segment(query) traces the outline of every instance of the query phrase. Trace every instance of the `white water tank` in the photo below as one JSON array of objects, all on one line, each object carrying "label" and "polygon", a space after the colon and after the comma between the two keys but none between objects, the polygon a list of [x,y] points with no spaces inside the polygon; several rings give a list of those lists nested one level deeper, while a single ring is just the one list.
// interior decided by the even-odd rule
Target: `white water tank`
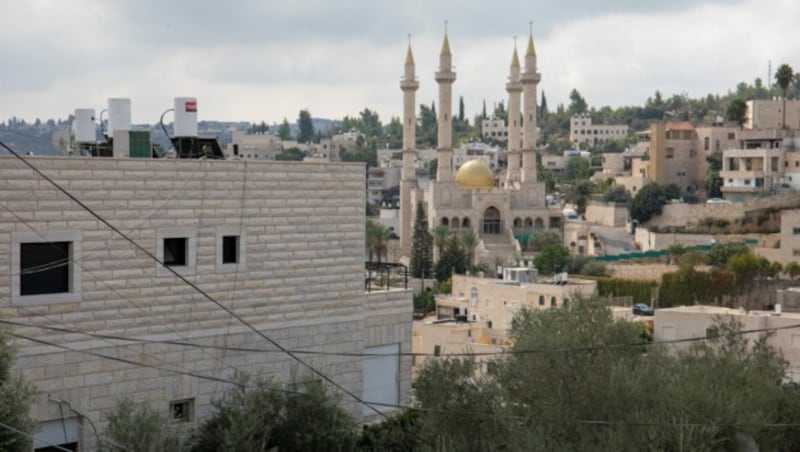
[{"label": "white water tank", "polygon": [[174,137],[198,137],[197,116],[197,99],[193,97],[174,98]]},{"label": "white water tank", "polygon": [[95,109],[75,109],[74,127],[75,141],[79,143],[93,143],[97,141],[96,132],[95,113]]},{"label": "white water tank", "polygon": [[131,100],[127,98],[108,98],[108,121],[107,136],[113,139],[115,131],[122,131],[127,132],[131,130]]}]

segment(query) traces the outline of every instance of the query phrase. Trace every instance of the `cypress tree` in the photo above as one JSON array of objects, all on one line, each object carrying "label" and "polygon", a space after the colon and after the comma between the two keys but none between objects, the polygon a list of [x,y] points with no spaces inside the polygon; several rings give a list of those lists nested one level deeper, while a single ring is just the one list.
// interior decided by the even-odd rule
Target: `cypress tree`
[{"label": "cypress tree", "polygon": [[428,229],[428,221],[421,203],[417,207],[412,239],[412,247],[410,259],[410,269],[412,277],[417,278],[430,277],[432,268],[432,238]]}]

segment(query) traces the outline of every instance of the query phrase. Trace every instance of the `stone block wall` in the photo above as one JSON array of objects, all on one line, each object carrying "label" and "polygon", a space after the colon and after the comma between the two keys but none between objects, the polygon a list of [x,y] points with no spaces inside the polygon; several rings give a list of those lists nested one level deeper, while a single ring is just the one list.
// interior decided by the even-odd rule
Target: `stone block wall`
[{"label": "stone block wall", "polygon": [[[102,428],[110,408],[122,396],[151,401],[166,416],[170,400],[194,398],[197,418],[208,412],[210,399],[221,395],[227,384],[173,373],[164,368],[229,380],[239,371],[285,378],[303,368],[198,292],[159,265],[17,159],[0,156],[0,286],[6,300],[0,307],[0,318],[27,324],[12,331],[31,338],[153,366],[149,368],[19,339],[17,368],[38,386],[43,394],[33,413],[41,420],[58,417],[59,407],[47,399],[67,401]],[[159,256],[161,239],[175,233],[189,238],[189,264],[178,271],[189,281],[255,328],[291,349],[357,353],[364,349],[369,333],[363,284],[365,190],[363,165],[333,163],[28,157],[31,163],[153,255]],[[74,239],[70,271],[75,277],[69,294],[47,296],[32,303],[33,298],[18,295],[20,265],[14,261],[20,242],[41,241],[53,235],[66,234]],[[360,358],[314,355],[301,356],[358,396],[362,392]],[[151,340],[171,339],[209,345],[264,348],[265,352],[238,352],[160,344],[136,344],[40,329],[33,325],[57,326],[70,329]],[[238,235],[241,243],[239,264],[220,264],[221,236]],[[401,328],[383,325],[410,345]],[[402,321],[399,311],[382,322]],[[410,294],[406,324],[410,335]]]}]

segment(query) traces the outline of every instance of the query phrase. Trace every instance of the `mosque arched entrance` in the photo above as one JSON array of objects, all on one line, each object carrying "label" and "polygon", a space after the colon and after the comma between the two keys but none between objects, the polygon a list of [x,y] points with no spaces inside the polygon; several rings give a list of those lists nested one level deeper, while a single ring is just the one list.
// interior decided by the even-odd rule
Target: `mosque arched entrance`
[{"label": "mosque arched entrance", "polygon": [[501,215],[498,209],[494,207],[488,207],[484,212],[483,217],[482,230],[483,234],[500,234],[502,231],[502,226]]}]

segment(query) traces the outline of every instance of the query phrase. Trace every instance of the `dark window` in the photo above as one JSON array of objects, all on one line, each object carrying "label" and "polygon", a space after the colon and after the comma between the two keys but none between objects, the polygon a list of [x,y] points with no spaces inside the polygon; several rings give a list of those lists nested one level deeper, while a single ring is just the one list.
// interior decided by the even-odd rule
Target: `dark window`
[{"label": "dark window", "polygon": [[238,258],[239,236],[223,236],[222,241],[222,264],[238,263]]},{"label": "dark window", "polygon": [[440,356],[441,350],[441,349],[440,345],[436,345],[434,346],[434,350],[433,352],[434,356]]},{"label": "dark window", "polygon": [[172,422],[191,422],[193,419],[193,399],[187,400],[174,401],[170,402],[170,414]]},{"label": "dark window", "polygon": [[20,295],[34,295],[70,292],[70,260],[71,242],[46,242],[42,243],[20,243]]},{"label": "dark window", "polygon": [[164,250],[163,261],[165,266],[183,266],[187,265],[187,238],[164,238]]}]

